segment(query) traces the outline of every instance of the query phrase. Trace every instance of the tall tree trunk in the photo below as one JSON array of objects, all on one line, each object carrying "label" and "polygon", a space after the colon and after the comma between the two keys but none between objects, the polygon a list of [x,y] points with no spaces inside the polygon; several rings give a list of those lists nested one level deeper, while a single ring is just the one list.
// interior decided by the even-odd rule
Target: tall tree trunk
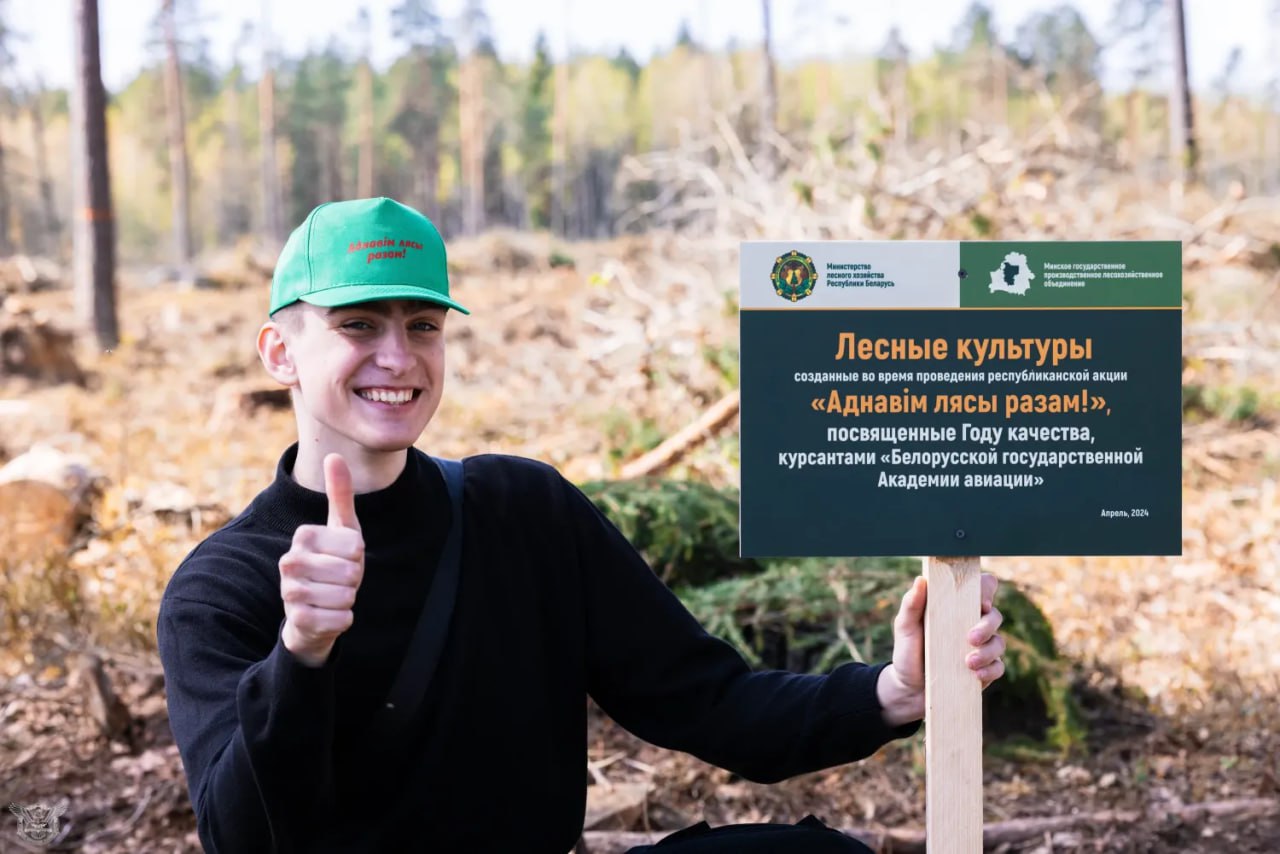
[{"label": "tall tree trunk", "polygon": [[261,184],[263,203],[263,227],[269,239],[277,244],[282,244],[285,238],[282,221],[282,201],[279,170],[276,162],[275,91],[271,47],[272,36],[269,21],[269,0],[264,0],[262,8],[261,43],[261,58],[262,70],[259,81],[259,127],[261,170]]},{"label": "tall tree trunk", "polygon": [[1001,126],[1007,129],[1011,126],[1009,111],[1008,81],[1009,59],[1005,52],[1004,48],[994,44],[991,48],[991,57],[993,69],[994,87],[993,97],[995,105],[994,110],[994,119]]},{"label": "tall tree trunk", "polygon": [[244,188],[241,180],[243,157],[243,143],[240,125],[240,71],[237,63],[227,88],[223,120],[223,129],[226,149],[222,168],[223,184],[220,190],[221,198],[220,210],[219,242],[227,242],[242,233],[245,227],[242,214]]},{"label": "tall tree trunk", "polygon": [[371,22],[367,7],[362,5],[358,10],[356,28],[359,41],[360,58],[356,70],[356,95],[358,103],[358,156],[356,182],[356,195],[360,198],[369,198],[374,196],[374,163],[373,76],[371,64]]},{"label": "tall tree trunk", "polygon": [[275,91],[273,70],[268,68],[263,74],[259,82],[259,108],[261,171],[263,199],[263,216],[266,233],[273,241],[282,242],[284,238],[282,219],[280,177],[277,166],[274,95]]},{"label": "tall tree trunk", "polygon": [[1124,151],[1124,156],[1123,160],[1127,165],[1132,166],[1137,163],[1138,140],[1139,135],[1137,105],[1137,88],[1131,88],[1124,97],[1125,134]]},{"label": "tall tree trunk", "polygon": [[321,161],[324,201],[338,200],[344,197],[341,162],[341,131],[339,127],[329,125],[320,130],[321,145]]},{"label": "tall tree trunk", "polygon": [[34,165],[40,199],[43,231],[37,245],[40,252],[47,254],[56,254],[60,240],[61,225],[57,216],[52,184],[48,167],[45,126],[43,116],[42,100],[44,92],[43,84],[38,82],[30,102],[30,109],[32,122]]},{"label": "tall tree trunk", "polygon": [[357,195],[362,198],[371,198],[374,194],[374,163],[373,74],[367,54],[358,67],[358,89],[360,137]]},{"label": "tall tree trunk", "polygon": [[178,266],[180,281],[190,281],[193,275],[191,268],[192,252],[189,189],[189,169],[185,130],[185,113],[182,75],[178,52],[175,0],[162,0],[162,15],[166,57],[164,80],[168,134],[170,173],[170,185],[174,239],[175,262]]},{"label": "tall tree trunk", "polygon": [[[12,184],[10,178],[6,173],[4,141],[0,138],[0,255],[10,255],[13,251],[13,244],[11,228],[11,209],[10,188]],[[4,97],[1,92],[0,97]]]},{"label": "tall tree trunk", "polygon": [[552,156],[552,213],[550,220],[552,232],[560,236],[567,236],[569,224],[567,166],[569,120],[570,116],[569,91],[569,60],[566,48],[566,55],[554,65],[553,86]]},{"label": "tall tree trunk", "polygon": [[463,210],[463,233],[476,234],[484,227],[484,176],[483,165],[485,145],[483,106],[483,83],[480,57],[473,52],[463,61],[459,76],[460,159],[462,168]]},{"label": "tall tree trunk", "polygon": [[315,151],[317,171],[317,185],[315,189],[318,193],[318,202],[328,202],[336,199],[332,184],[331,161],[331,148],[328,126],[317,127],[313,126],[310,130],[315,139]]},{"label": "tall tree trunk", "polygon": [[422,137],[413,147],[418,163],[418,177],[422,212],[435,223],[440,224],[439,191],[439,134],[440,124],[436,105],[439,100],[435,93],[435,78],[434,55],[436,47],[415,47],[419,85],[413,89],[411,96],[414,100],[414,109],[423,120]]},{"label": "tall tree trunk", "polygon": [[486,186],[486,177],[484,168],[485,156],[489,138],[488,121],[485,99],[487,71],[484,61],[479,57],[472,57],[472,120],[475,137],[471,164],[473,175],[470,183],[473,188],[474,223],[473,234],[487,228],[487,220],[485,210]]},{"label": "tall tree trunk", "polygon": [[717,95],[715,57],[707,41],[707,35],[710,29],[710,20],[707,0],[699,0],[698,4],[700,37],[703,43],[696,46],[698,72],[701,78],[698,88],[698,107],[700,114],[700,122],[696,129],[698,134],[709,139],[715,136],[715,115],[717,107]]},{"label": "tall tree trunk", "polygon": [[895,60],[895,66],[893,72],[894,133],[895,143],[900,151],[904,151],[909,144],[912,117],[908,83],[909,67],[908,58],[904,55],[900,55]]},{"label": "tall tree trunk", "polygon": [[227,79],[223,119],[224,151],[221,166],[222,185],[219,190],[219,214],[218,239],[221,244],[230,241],[249,233],[251,226],[248,200],[248,187],[242,112],[242,96],[244,79],[243,52],[253,36],[251,27],[246,21],[233,48],[232,67]]},{"label": "tall tree trunk", "polygon": [[101,76],[98,5],[97,0],[73,0],[77,68],[75,79],[72,140],[74,151],[77,209],[74,233],[74,291],[77,314],[82,324],[92,329],[101,348],[112,351],[119,343],[114,275],[115,250],[105,114],[106,98]]},{"label": "tall tree trunk", "polygon": [[831,68],[831,62],[824,51],[816,69],[815,94],[815,124],[824,132],[830,128],[832,111],[831,110],[831,83],[832,79]]},{"label": "tall tree trunk", "polygon": [[474,211],[475,188],[471,182],[473,170],[471,164],[473,153],[475,131],[472,122],[471,64],[473,59],[469,56],[461,56],[459,60],[458,78],[459,162],[461,177],[460,186],[461,196],[462,230],[464,234],[475,234]]},{"label": "tall tree trunk", "polygon": [[1194,126],[1191,89],[1189,83],[1184,7],[1183,0],[1167,0],[1170,12],[1174,52],[1173,89],[1170,105],[1170,133],[1176,172],[1184,183],[1194,181],[1197,175],[1198,155]]},{"label": "tall tree trunk", "polygon": [[1262,171],[1265,176],[1262,181],[1261,192],[1269,194],[1280,191],[1280,183],[1277,179],[1280,175],[1280,105],[1273,101],[1263,115],[1264,127],[1263,140]]},{"label": "tall tree trunk", "polygon": [[762,60],[763,64],[763,90],[760,115],[760,145],[767,145],[770,137],[776,130],[777,98],[776,72],[772,50],[771,0],[761,0],[763,20]]},{"label": "tall tree trunk", "polygon": [[[1280,189],[1280,184],[1277,180],[1280,176],[1280,68],[1273,64],[1268,86],[1268,96],[1262,113],[1264,124],[1263,140],[1262,171],[1265,176],[1262,181],[1263,192],[1272,193]],[[1280,0],[1272,0],[1269,12],[1269,45],[1268,54],[1274,57],[1280,54]]]},{"label": "tall tree trunk", "polygon": [[422,147],[423,172],[425,201],[424,212],[433,222],[438,223],[441,215],[439,201],[439,156],[438,135],[433,133],[428,138]]}]

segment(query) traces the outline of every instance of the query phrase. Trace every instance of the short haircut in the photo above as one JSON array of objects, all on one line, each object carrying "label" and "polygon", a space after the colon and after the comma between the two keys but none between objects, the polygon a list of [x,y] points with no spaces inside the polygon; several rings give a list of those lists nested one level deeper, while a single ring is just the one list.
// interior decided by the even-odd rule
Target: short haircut
[{"label": "short haircut", "polygon": [[302,307],[300,302],[295,302],[277,310],[274,314],[270,315],[270,319],[279,325],[286,336],[300,331],[304,322],[302,315]]}]

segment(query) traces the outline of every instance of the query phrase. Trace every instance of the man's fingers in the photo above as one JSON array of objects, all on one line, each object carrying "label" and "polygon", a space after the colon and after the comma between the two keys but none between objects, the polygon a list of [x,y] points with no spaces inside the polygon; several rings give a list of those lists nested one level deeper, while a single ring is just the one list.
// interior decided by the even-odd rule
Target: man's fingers
[{"label": "man's fingers", "polygon": [[310,606],[316,608],[336,610],[349,610],[354,606],[357,589],[348,585],[323,583],[311,581],[295,581],[291,580],[282,585],[281,597],[286,604]]},{"label": "man's fingers", "polygon": [[1003,622],[1003,613],[994,607],[983,615],[979,621],[968,633],[968,638],[971,645],[979,646],[985,643],[996,634]]},{"label": "man's fingers", "polygon": [[331,453],[325,457],[323,464],[326,494],[329,508],[328,523],[329,527],[340,527],[361,530],[356,514],[351,474],[348,466],[342,455]]},{"label": "man's fingers", "polygon": [[347,631],[353,624],[353,612],[349,609],[337,609],[318,607],[306,604],[298,604],[291,607],[292,612],[288,616],[288,622],[305,638],[327,637],[331,645],[333,637]]},{"label": "man's fingers", "polygon": [[342,555],[314,552],[305,554],[292,550],[281,557],[279,564],[282,576],[322,583],[358,587],[361,582],[363,569],[359,560],[359,553],[347,551]]},{"label": "man's fingers", "polygon": [[995,681],[1003,676],[1006,669],[1003,660],[999,660],[988,666],[979,670],[976,674],[981,681],[984,690],[988,687]]},{"label": "man's fingers", "polygon": [[281,638],[286,648],[308,666],[317,667],[326,661],[338,636],[350,629],[354,620],[353,608],[363,573],[364,543],[355,508],[355,498],[351,472],[345,460],[338,454],[328,454],[323,461],[324,487],[328,505],[327,525],[302,525],[295,530],[291,548],[279,560],[280,588],[286,619]]},{"label": "man's fingers", "polygon": [[1006,647],[1004,639],[997,635],[977,649],[970,652],[966,658],[966,664],[971,670],[979,671],[1002,659]]},{"label": "man's fingers", "polygon": [[918,576],[903,597],[897,619],[899,629],[907,630],[915,628],[922,622],[927,600],[927,584],[923,576]]},{"label": "man's fingers", "polygon": [[998,579],[993,574],[983,573],[981,576],[981,613],[985,614],[993,608],[994,601],[999,584]]}]

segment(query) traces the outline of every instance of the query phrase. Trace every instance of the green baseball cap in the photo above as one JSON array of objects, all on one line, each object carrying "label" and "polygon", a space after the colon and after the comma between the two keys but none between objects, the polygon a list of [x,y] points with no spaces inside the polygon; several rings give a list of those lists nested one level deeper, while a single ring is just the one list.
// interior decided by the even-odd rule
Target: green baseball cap
[{"label": "green baseball cap", "polygon": [[439,233],[430,220],[416,210],[386,197],[325,203],[312,210],[300,226],[289,236],[276,265],[272,282],[269,314],[300,300],[317,306],[332,307],[384,299],[424,300],[470,314],[468,310],[450,298],[445,245]]}]

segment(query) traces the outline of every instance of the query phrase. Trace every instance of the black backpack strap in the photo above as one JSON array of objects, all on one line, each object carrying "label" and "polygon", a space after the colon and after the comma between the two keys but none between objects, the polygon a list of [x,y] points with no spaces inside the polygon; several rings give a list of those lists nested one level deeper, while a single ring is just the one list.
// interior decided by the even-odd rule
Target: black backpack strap
[{"label": "black backpack strap", "polygon": [[436,571],[428,592],[423,610],[414,629],[403,661],[384,705],[375,716],[374,731],[381,734],[398,733],[406,729],[419,710],[444,648],[457,594],[460,572],[463,519],[463,465],[461,461],[432,458],[444,477],[452,508],[451,524]]}]

